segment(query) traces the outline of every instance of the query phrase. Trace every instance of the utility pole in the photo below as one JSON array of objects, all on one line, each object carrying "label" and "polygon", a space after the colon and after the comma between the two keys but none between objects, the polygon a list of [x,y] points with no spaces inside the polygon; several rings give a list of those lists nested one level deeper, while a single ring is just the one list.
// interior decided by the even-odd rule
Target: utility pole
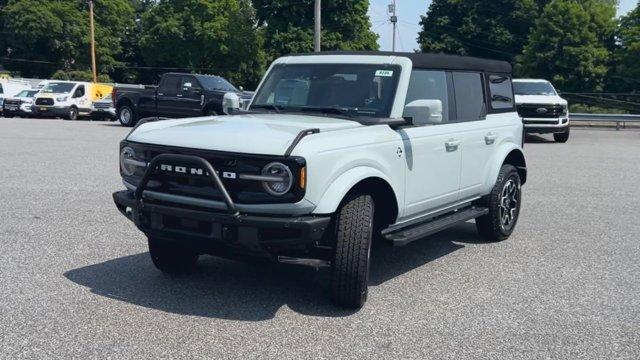
[{"label": "utility pole", "polygon": [[391,15],[390,18],[390,22],[391,22],[393,26],[392,39],[392,51],[395,52],[396,44],[396,28],[397,24],[396,7],[396,0],[393,0],[393,3],[388,6],[388,11]]},{"label": "utility pole", "polygon": [[92,64],[93,82],[96,83],[97,81],[96,57],[95,50],[95,36],[94,21],[93,0],[88,0],[90,20],[91,54]]},{"label": "utility pole", "polygon": [[314,15],[314,52],[321,52],[321,0],[315,0]]}]

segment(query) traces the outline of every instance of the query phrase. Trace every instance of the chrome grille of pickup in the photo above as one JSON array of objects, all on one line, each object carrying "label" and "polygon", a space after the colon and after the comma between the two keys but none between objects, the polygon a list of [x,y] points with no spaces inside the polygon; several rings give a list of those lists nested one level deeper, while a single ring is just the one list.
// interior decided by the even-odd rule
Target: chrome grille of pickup
[{"label": "chrome grille of pickup", "polygon": [[517,111],[520,116],[524,118],[556,118],[561,116],[566,115],[565,107],[561,105],[555,105],[533,104],[522,104],[517,106]]}]

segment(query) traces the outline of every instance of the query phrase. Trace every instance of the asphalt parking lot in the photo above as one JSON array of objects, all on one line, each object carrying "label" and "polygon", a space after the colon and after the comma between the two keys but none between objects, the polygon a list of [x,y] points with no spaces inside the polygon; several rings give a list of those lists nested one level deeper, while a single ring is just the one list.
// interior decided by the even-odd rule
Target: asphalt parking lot
[{"label": "asphalt parking lot", "polygon": [[482,243],[470,222],[400,249],[374,249],[369,302],[360,312],[335,309],[326,299],[326,273],[293,266],[260,266],[207,257],[200,260],[198,273],[192,276],[167,276],[155,270],[149,258],[144,237],[112,206],[111,193],[120,188],[117,143],[130,131],[114,123],[0,118],[0,358],[291,358],[542,359],[639,359],[640,351],[640,131],[574,129],[568,144],[555,144],[546,137],[531,137],[525,148],[530,176],[524,189],[522,214],[513,237],[504,243]]}]

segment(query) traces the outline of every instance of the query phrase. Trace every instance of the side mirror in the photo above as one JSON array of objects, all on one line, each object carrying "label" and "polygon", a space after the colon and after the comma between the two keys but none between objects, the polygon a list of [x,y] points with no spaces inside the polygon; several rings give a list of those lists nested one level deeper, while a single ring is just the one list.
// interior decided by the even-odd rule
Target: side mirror
[{"label": "side mirror", "polygon": [[231,114],[236,111],[240,110],[240,99],[238,95],[234,92],[226,92],[223,98],[222,105],[222,109],[224,113],[228,115]]},{"label": "side mirror", "polygon": [[240,91],[244,91],[244,90],[243,86],[239,86],[238,88]]},{"label": "side mirror", "polygon": [[443,118],[442,112],[443,112],[442,100],[432,99],[423,99],[419,100],[415,100],[405,105],[403,116],[405,118],[410,118],[414,126],[421,126],[429,124],[438,124],[442,122]]}]

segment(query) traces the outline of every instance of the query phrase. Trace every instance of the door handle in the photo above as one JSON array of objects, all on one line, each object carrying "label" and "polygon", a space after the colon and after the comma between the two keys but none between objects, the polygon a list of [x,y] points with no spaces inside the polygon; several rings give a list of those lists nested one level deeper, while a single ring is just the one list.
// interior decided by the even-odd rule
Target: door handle
[{"label": "door handle", "polygon": [[157,93],[157,95],[161,96],[165,95],[162,93]]},{"label": "door handle", "polygon": [[485,138],[485,143],[486,145],[490,145],[494,144],[494,143],[497,138],[497,134],[493,133],[489,133],[485,135],[484,140]]},{"label": "door handle", "polygon": [[178,94],[175,96],[179,97],[183,97],[183,95],[182,94]]},{"label": "door handle", "polygon": [[445,147],[447,152],[453,152],[458,150],[459,146],[461,143],[461,141],[456,139],[450,139],[446,142],[445,143]]}]

